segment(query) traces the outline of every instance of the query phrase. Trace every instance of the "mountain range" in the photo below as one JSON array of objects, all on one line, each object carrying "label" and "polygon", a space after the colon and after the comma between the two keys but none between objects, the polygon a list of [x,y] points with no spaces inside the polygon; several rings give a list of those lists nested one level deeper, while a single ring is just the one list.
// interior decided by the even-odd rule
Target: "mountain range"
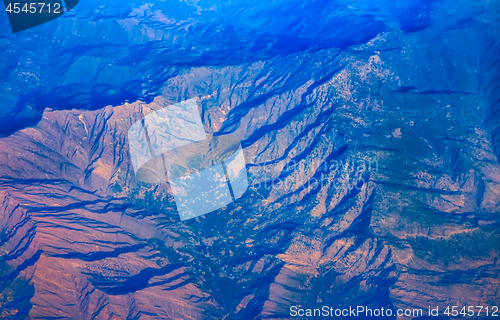
[{"label": "mountain range", "polygon": [[[0,21],[0,274],[0,319],[289,319],[291,305],[313,308],[363,305],[396,309],[500,304],[500,33],[500,2],[481,0],[396,0],[234,1],[106,2],[82,1],[72,11],[44,25],[13,34],[6,18]],[[205,131],[212,136],[232,135],[242,141],[250,186],[243,196],[220,210],[181,222],[168,184],[152,185],[136,180],[130,158],[127,133],[131,126],[151,112],[188,99],[197,99]]]}]

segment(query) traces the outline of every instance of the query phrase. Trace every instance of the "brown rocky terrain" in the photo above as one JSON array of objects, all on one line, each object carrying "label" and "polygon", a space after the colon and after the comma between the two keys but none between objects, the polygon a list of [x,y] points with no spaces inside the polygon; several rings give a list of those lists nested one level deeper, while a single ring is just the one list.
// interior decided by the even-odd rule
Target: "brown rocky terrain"
[{"label": "brown rocky terrain", "polygon": [[[128,96],[118,100],[118,89],[105,89],[97,105],[83,86],[79,97],[72,91],[69,100],[56,89],[23,104],[17,119],[32,119],[0,137],[0,225],[1,229],[0,318],[11,319],[282,319],[289,317],[290,305],[343,307],[361,305],[397,309],[500,304],[499,224],[500,180],[498,133],[500,39],[491,29],[498,25],[497,7],[490,2],[472,3],[446,1],[432,4],[432,25],[419,28],[389,18],[389,9],[383,6],[377,16],[389,29],[346,47],[313,44],[303,49],[281,51],[265,58],[259,50],[251,59],[221,63],[207,53],[205,63],[174,63],[157,47],[144,51],[141,69],[151,62],[151,77],[162,84],[142,85],[154,98]],[[216,137],[231,134],[241,140],[245,155],[250,186],[244,196],[222,209],[181,223],[168,185],[148,185],[135,179],[128,149],[127,133],[131,125],[156,109],[197,97],[206,132]],[[95,81],[92,76],[111,83],[134,75],[133,63],[124,57],[107,65],[108,54],[95,48],[72,58],[61,71],[61,86]],[[130,15],[117,19],[121,31],[133,38],[141,31],[145,37],[164,37],[171,26],[151,34],[138,23],[142,18]],[[15,67],[13,75],[26,68],[35,81],[44,77],[27,65]],[[148,20],[170,26],[156,11],[148,14]],[[86,17],[66,22],[96,27]],[[140,48],[129,45],[131,52]]]}]

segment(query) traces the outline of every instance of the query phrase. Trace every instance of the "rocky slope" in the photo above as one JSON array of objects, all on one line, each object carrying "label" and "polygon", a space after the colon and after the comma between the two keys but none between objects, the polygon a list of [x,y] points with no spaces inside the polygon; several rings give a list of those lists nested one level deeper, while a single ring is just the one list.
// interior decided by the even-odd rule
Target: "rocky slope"
[{"label": "rocky slope", "polygon": [[[7,319],[286,319],[291,305],[339,307],[361,305],[389,308],[500,304],[500,241],[499,90],[500,81],[499,6],[487,1],[417,1],[379,2],[319,1],[302,4],[285,2],[257,3],[241,1],[225,4],[205,1],[169,3],[80,3],[76,9],[51,23],[14,35],[2,24],[1,86],[0,147],[0,256],[0,317]],[[131,125],[147,114],[166,105],[197,97],[206,131],[214,135],[234,134],[243,143],[251,187],[242,198],[215,212],[181,223],[167,185],[150,186],[135,180],[128,150],[127,132]]]}]

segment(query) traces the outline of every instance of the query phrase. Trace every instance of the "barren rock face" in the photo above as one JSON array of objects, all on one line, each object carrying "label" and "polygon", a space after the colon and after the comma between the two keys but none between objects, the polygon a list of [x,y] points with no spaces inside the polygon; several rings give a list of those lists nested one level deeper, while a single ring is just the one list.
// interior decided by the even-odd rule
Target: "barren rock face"
[{"label": "barren rock face", "polygon": [[[497,4],[485,1],[337,2],[286,3],[200,2],[103,4],[83,3],[63,17],[29,31],[2,36],[0,134],[0,319],[222,319],[287,318],[292,304],[312,308],[364,305],[396,309],[499,304],[500,200],[499,132],[500,45]],[[128,146],[128,129],[145,116],[169,104],[197,98],[205,132],[211,137],[233,136],[242,141],[250,186],[241,198],[213,212],[181,223],[169,183],[145,184],[135,177]]]}]

